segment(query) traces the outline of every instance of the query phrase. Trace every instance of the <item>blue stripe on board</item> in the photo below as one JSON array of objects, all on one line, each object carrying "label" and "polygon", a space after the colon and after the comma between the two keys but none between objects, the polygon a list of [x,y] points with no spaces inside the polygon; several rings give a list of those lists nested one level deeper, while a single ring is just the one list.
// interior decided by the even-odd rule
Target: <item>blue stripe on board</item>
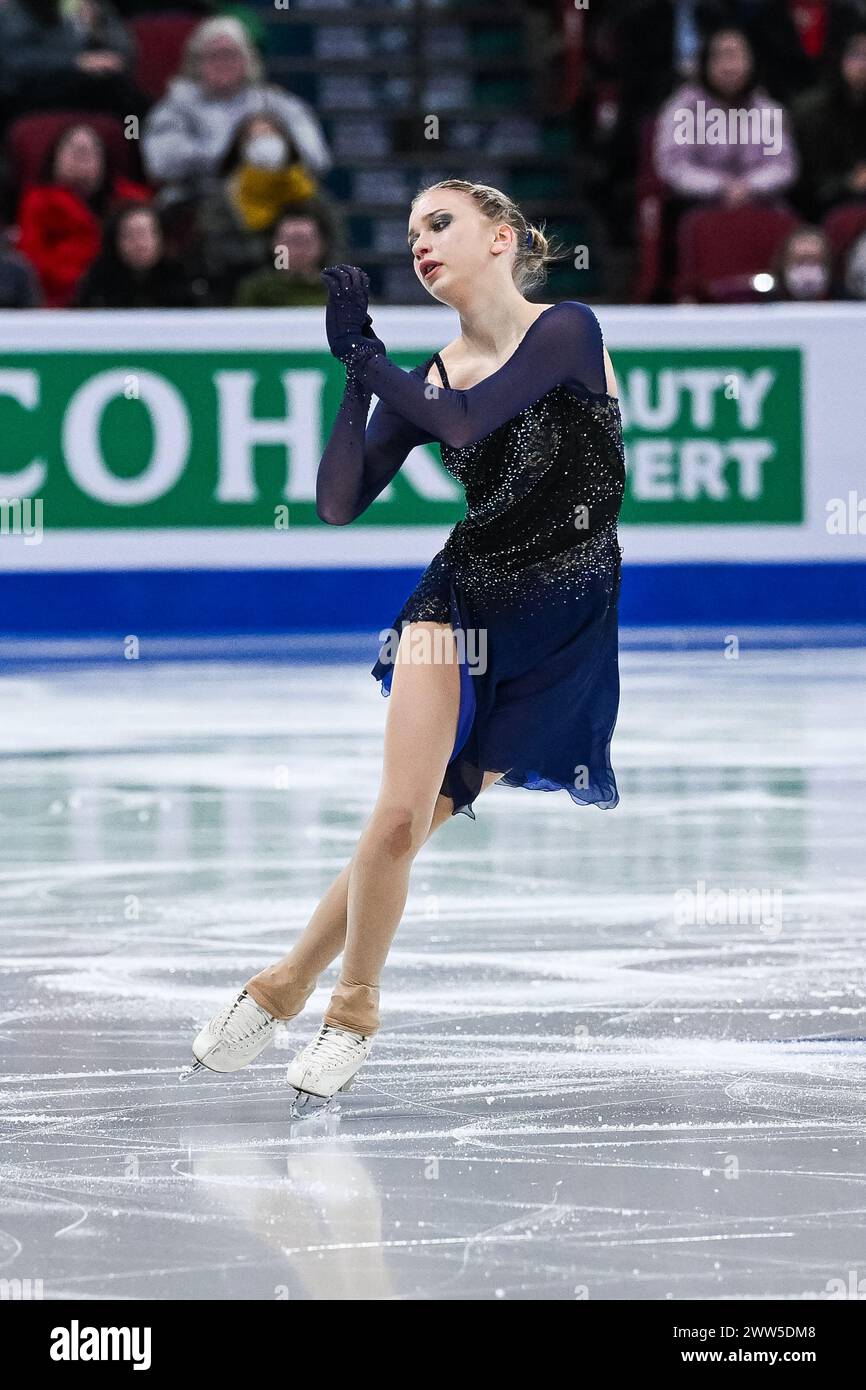
[{"label": "blue stripe on board", "polygon": [[[314,632],[368,633],[388,626],[423,569],[171,570],[0,573],[0,635],[7,637],[50,636],[161,636]],[[627,565],[624,572],[619,617],[623,626],[783,625],[866,623],[866,563]]]}]

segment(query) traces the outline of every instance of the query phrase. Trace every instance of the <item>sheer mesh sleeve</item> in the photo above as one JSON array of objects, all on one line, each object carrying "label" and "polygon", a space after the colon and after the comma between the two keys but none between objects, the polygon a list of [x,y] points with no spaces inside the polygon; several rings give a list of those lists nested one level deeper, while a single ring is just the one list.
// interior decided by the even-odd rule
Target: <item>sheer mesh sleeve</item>
[{"label": "sheer mesh sleeve", "polygon": [[[396,474],[413,448],[422,443],[435,442],[434,437],[381,398],[367,422],[372,391],[364,386],[350,369],[342,402],[318,468],[316,494],[317,515],[331,525],[347,525],[366,510]],[[423,391],[427,362],[407,372],[392,364],[394,372]]]},{"label": "sheer mesh sleeve", "polygon": [[371,391],[407,421],[428,432],[432,438],[458,449],[479,441],[561,383],[582,394],[604,395],[606,388],[604,347],[600,326],[591,308],[577,301],[564,301],[543,311],[530,325],[514,353],[500,369],[472,388],[461,390],[428,385],[415,373],[405,373],[372,345],[358,343],[346,368],[361,390]]}]

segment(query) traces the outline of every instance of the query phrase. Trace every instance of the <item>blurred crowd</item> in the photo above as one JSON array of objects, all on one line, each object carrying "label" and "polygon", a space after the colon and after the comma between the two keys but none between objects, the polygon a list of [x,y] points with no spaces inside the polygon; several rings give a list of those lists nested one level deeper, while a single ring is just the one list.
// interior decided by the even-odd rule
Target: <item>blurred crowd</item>
[{"label": "blurred crowd", "polygon": [[[126,7],[122,16],[103,0],[0,0],[0,106],[3,128],[0,206],[5,235],[0,264],[0,306],[99,308],[311,305],[326,302],[319,269],[344,254],[344,223],[339,206],[320,185],[333,162],[320,122],[308,103],[268,81],[256,41],[254,13],[219,14],[167,11],[163,0],[157,14]],[[157,62],[176,60],[162,96],[152,101],[136,80],[136,29],[155,46]]]},{"label": "blurred crowd", "polygon": [[[215,13],[210,0],[116,0],[0,0],[0,307],[270,307],[325,303],[320,267],[353,255],[339,201],[323,184],[334,163],[319,117],[310,104],[267,77],[255,12],[238,6]],[[548,28],[552,82],[570,45],[577,47],[579,75],[570,107],[583,184],[572,191],[601,215],[605,243],[633,261],[632,298],[646,302],[781,299],[866,298],[866,0],[591,0],[588,5],[536,4]],[[753,123],[734,125],[744,111]]]},{"label": "blurred crowd", "polygon": [[[866,298],[866,3],[862,0],[609,0],[589,7],[581,88],[577,106],[579,139],[592,154],[591,194],[602,210],[611,244],[633,248],[638,262],[634,298],[643,301]],[[735,121],[739,112],[750,113],[750,130]]]}]

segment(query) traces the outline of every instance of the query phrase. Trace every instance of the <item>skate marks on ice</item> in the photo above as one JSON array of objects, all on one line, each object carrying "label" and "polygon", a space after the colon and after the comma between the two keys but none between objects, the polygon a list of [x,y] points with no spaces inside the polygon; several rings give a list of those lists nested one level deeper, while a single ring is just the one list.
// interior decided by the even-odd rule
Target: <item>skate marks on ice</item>
[{"label": "skate marks on ice", "polygon": [[455,817],[422,852],[383,982],[383,1029],[350,1094],[295,1122],[284,1066],[317,1027],[336,970],[328,973],[306,1010],[248,1070],[178,1081],[196,1027],[254,971],[284,951],[351,850],[375,792],[384,701],[354,671],[223,665],[61,673],[0,679],[2,1079],[0,1264],[3,1278],[43,1278],[46,1298],[822,1298],[863,1268],[866,1071],[863,911],[861,656],[744,653],[736,666],[710,654],[625,656],[622,717],[613,752],[624,800],[612,814],[575,808],[563,795],[494,788],[479,799],[476,824]]}]

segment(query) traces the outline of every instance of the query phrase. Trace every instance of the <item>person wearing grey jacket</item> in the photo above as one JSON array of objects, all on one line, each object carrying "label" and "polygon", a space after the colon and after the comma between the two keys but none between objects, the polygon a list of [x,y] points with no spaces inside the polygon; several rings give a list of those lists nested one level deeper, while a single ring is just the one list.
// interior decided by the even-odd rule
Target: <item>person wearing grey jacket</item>
[{"label": "person wearing grey jacket", "polygon": [[256,114],[272,117],[288,133],[302,162],[313,175],[320,176],[328,172],[333,161],[317,116],[306,102],[284,90],[265,82],[260,58],[241,22],[231,17],[218,17],[204,21],[192,34],[186,47],[181,74],[172,82],[164,98],[150,112],[143,127],[142,152],[149,179],[162,185],[159,201],[165,206],[177,201],[198,198],[214,186],[221,162],[241,122]]}]

